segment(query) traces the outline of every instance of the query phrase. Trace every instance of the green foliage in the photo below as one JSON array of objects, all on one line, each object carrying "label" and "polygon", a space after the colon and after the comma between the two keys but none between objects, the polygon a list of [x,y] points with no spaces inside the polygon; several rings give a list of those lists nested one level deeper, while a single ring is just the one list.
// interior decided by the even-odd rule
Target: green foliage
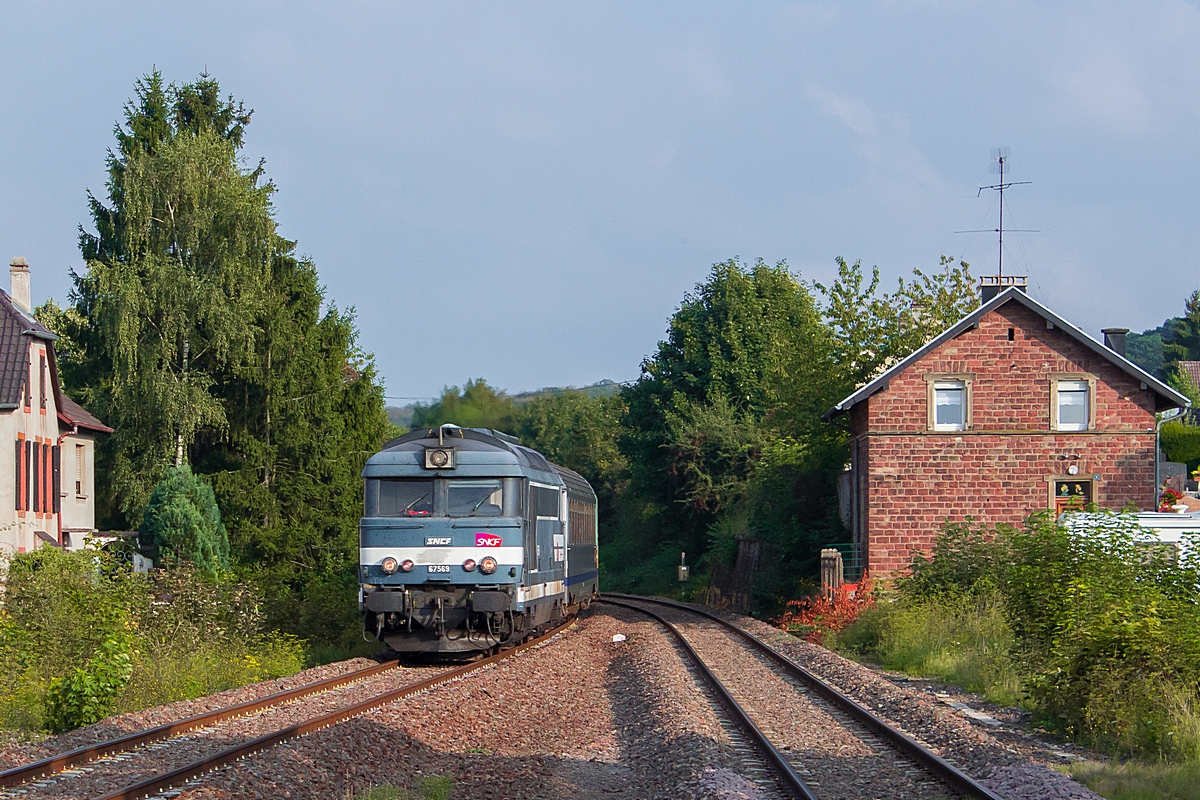
[{"label": "green foliage", "polygon": [[1163,371],[1169,379],[1177,377],[1180,371],[1177,365],[1180,360],[1200,360],[1200,291],[1194,291],[1185,302],[1184,316],[1168,320],[1165,324],[1166,334],[1163,338]]},{"label": "green foliage", "polygon": [[606,395],[600,392],[589,394],[582,391],[565,391],[561,393],[539,395],[517,407],[516,433],[524,444],[542,453],[551,461],[574,470],[586,479],[597,493],[600,507],[599,522],[601,542],[607,542],[613,534],[617,520],[617,507],[626,489],[628,472],[628,463],[616,444],[621,432],[621,420],[627,407],[619,394]]},{"label": "green foliage", "polygon": [[109,714],[116,702],[118,695],[128,683],[133,671],[133,661],[127,636],[119,635],[106,639],[83,666],[74,666],[67,675],[52,680],[47,691],[45,721],[51,733],[60,733],[97,722]]},{"label": "green foliage", "polygon": [[1179,758],[1200,758],[1200,700],[1194,687],[1200,678],[1200,559],[1191,545],[1180,555],[1137,526],[1134,516],[1099,512],[1076,520],[1076,532],[1059,526],[1047,511],[1032,515],[1023,528],[986,529],[969,523],[949,527],[930,559],[914,559],[914,577],[900,585],[900,600],[894,611],[882,612],[843,634],[843,644],[864,653],[881,653],[909,669],[950,677],[938,660],[969,661],[983,651],[956,634],[957,645],[945,645],[942,657],[931,644],[961,623],[963,610],[997,596],[1013,639],[1000,661],[1005,670],[1019,670],[1027,701],[1045,723],[1073,737],[1116,754]]},{"label": "green foliage", "polygon": [[482,378],[466,382],[461,392],[457,386],[445,388],[441,398],[430,406],[416,405],[413,411],[412,428],[435,427],[445,423],[450,423],[465,427],[487,428],[507,432],[514,430],[516,410],[512,400],[502,392],[497,392]]},{"label": "green foliage", "polygon": [[1192,425],[1177,421],[1172,421],[1163,425],[1161,429],[1161,449],[1168,460],[1188,464],[1192,470],[1200,463],[1200,426]]},{"label": "green foliage", "polygon": [[1072,763],[1070,770],[1071,777],[1106,798],[1113,800],[1200,800],[1200,761],[1173,763],[1157,761],[1135,761],[1111,762],[1083,761]]},{"label": "green foliage", "polygon": [[0,613],[0,727],[28,731],[47,729],[57,732],[97,721],[110,713],[134,711],[149,706],[206,695],[252,682],[294,673],[303,667],[304,649],[300,640],[266,632],[261,611],[261,595],[250,586],[211,579],[188,565],[149,576],[131,573],[127,567],[98,551],[65,552],[53,547],[13,556],[5,576],[5,604]]},{"label": "green foliage", "polygon": [[155,561],[170,566],[187,560],[202,571],[212,574],[228,568],[228,539],[212,488],[185,466],[169,468],[152,493],[139,530],[144,543],[150,546]]},{"label": "green foliage", "polygon": [[880,603],[863,613],[852,626],[826,640],[828,646],[888,668],[953,684],[983,695],[993,702],[1014,705],[1023,698],[1022,675],[1015,657],[1016,639],[1005,615],[1003,598],[991,592],[977,591],[971,595],[945,594],[931,599]]},{"label": "green foliage", "polygon": [[837,350],[834,361],[848,371],[851,382],[855,386],[870,380],[880,371],[918,349],[927,341],[978,307],[978,294],[966,262],[954,260],[943,255],[940,262],[941,271],[929,275],[916,268],[912,281],[900,280],[895,294],[879,293],[879,267],[872,268],[871,280],[865,286],[861,262],[849,263],[838,256],[838,278],[828,287],[815,282],[813,286],[825,299],[825,315],[834,331]]},{"label": "green foliage", "polygon": [[355,795],[354,800],[451,800],[453,791],[454,781],[449,775],[437,775],[435,776],[418,776],[417,781],[417,789],[416,793],[390,785],[381,785],[369,788]]},{"label": "green foliage", "polygon": [[1129,359],[1140,367],[1156,377],[1161,379],[1165,378],[1162,371],[1163,361],[1163,338],[1161,330],[1148,330],[1140,334],[1131,332],[1127,335],[1126,346],[1126,354]]}]

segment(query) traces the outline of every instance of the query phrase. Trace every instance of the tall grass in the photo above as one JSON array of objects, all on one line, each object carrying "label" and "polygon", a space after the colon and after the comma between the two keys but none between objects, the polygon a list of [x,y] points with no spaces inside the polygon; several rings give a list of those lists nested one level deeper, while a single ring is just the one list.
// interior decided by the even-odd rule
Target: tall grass
[{"label": "tall grass", "polygon": [[127,566],[93,551],[69,553],[49,547],[13,557],[6,568],[4,605],[0,610],[0,727],[27,734],[45,730],[58,732],[94,722],[107,715],[200,696],[257,681],[295,673],[304,667],[304,643],[295,637],[266,631],[261,612],[261,598],[252,587],[199,574],[185,567],[149,575],[131,573]]},{"label": "tall grass", "polygon": [[1003,602],[997,595],[990,593],[978,597],[964,596],[942,597],[923,602],[882,602],[863,612],[855,622],[840,633],[828,634],[826,644],[858,658],[871,661],[887,668],[960,686],[998,703],[1016,705],[1022,698],[1022,679],[1013,651],[1016,644],[1014,635],[1004,616]]}]

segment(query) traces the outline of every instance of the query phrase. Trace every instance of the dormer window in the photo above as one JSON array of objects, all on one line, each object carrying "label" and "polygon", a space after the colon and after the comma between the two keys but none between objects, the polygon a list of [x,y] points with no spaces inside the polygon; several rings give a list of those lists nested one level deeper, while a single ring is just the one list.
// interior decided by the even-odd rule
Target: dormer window
[{"label": "dormer window", "polygon": [[39,377],[40,401],[40,407],[43,409],[47,408],[47,366],[46,357],[43,353],[39,359],[40,366]]},{"label": "dormer window", "polygon": [[971,390],[974,376],[966,374],[960,375],[955,374],[951,375],[942,374],[924,376],[928,386],[927,405],[928,403],[927,428],[932,431],[961,431],[969,429],[971,424]]}]

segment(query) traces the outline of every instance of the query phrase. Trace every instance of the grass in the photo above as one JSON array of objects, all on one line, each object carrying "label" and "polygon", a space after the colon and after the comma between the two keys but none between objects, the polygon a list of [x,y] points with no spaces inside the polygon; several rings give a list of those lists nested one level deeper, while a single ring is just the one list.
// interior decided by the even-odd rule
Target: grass
[{"label": "grass", "polygon": [[447,775],[418,777],[416,793],[388,784],[383,784],[366,789],[354,795],[352,800],[451,800],[454,783],[453,779]]},{"label": "grass", "polygon": [[1023,697],[1021,673],[1013,657],[1015,637],[1004,617],[1000,599],[989,597],[941,599],[918,603],[881,603],[865,612],[851,625],[827,642],[832,648],[852,657],[871,661],[886,668],[959,686],[1003,705],[1018,705]]},{"label": "grass", "polygon": [[1090,761],[1077,763],[1070,768],[1071,777],[1110,800],[1200,800],[1200,760],[1177,763],[1162,762],[1152,763],[1133,761],[1123,763]]}]

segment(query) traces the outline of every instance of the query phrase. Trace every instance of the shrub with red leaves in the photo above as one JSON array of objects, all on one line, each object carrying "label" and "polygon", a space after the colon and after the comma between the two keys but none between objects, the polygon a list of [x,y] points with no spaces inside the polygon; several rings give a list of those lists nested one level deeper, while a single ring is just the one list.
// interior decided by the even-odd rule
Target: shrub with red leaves
[{"label": "shrub with red leaves", "polygon": [[807,641],[821,645],[825,633],[841,631],[854,622],[862,612],[874,605],[869,578],[855,584],[848,583],[834,591],[832,598],[822,596],[810,597],[789,601],[783,614],[771,622],[782,630],[799,635]]}]

